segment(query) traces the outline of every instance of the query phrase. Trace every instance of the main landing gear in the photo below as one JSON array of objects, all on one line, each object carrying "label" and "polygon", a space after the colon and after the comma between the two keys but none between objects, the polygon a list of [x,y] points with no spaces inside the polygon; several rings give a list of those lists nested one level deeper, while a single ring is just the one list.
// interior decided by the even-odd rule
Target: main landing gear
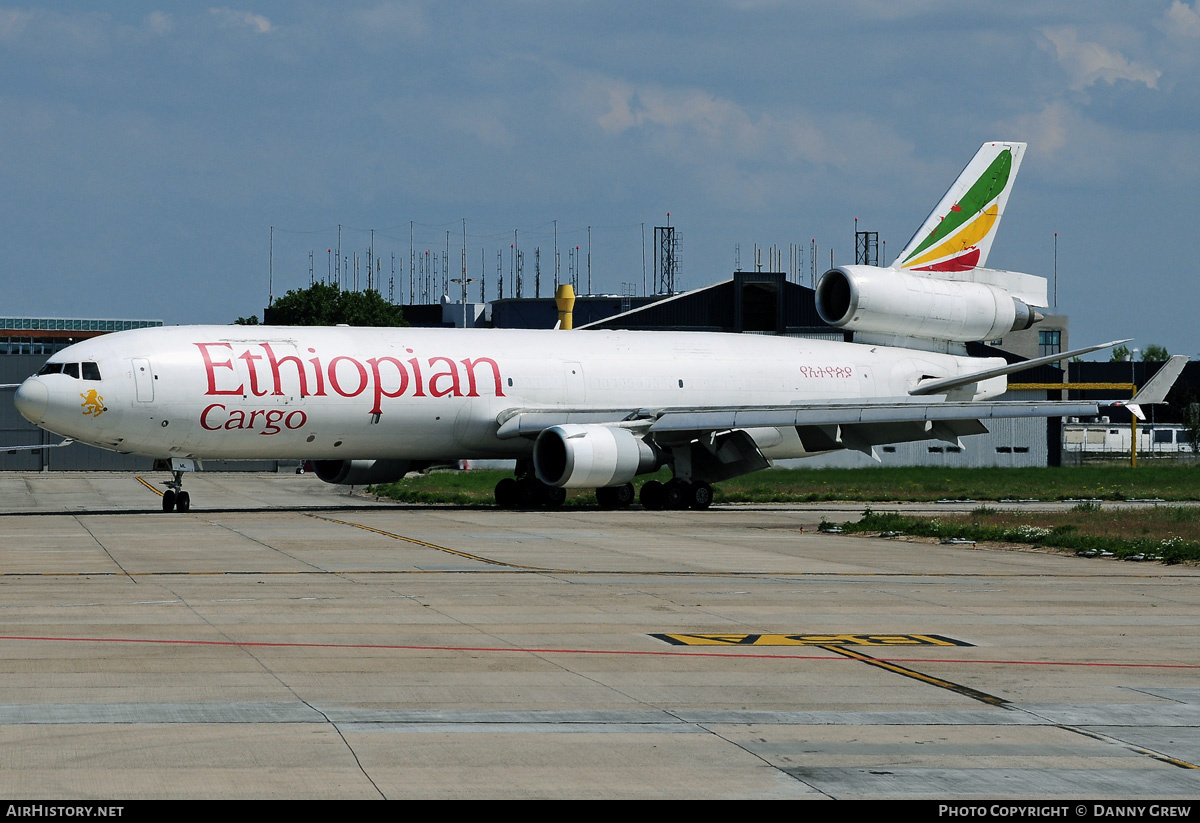
[{"label": "main landing gear", "polygon": [[[518,461],[515,477],[503,479],[496,484],[494,493],[497,506],[506,509],[554,508],[562,505],[566,495],[565,489],[548,485],[537,479],[528,461]],[[697,480],[690,481],[676,478],[665,483],[655,480],[649,480],[641,486],[640,501],[644,508],[652,510],[708,509],[713,501],[713,488],[708,482]],[[630,506],[638,497],[631,482],[620,485],[595,489],[596,502],[602,509],[618,509]]]},{"label": "main landing gear", "polygon": [[686,481],[678,479],[673,479],[664,483],[654,480],[647,481],[641,488],[640,501],[645,508],[651,510],[680,510],[690,508],[700,510],[709,508],[713,499],[712,485],[703,481]]},{"label": "main landing gear", "polygon": [[494,495],[497,506],[506,509],[552,508],[561,506],[567,494],[565,489],[548,485],[537,479],[528,461],[519,461],[516,468],[517,477],[501,479],[495,487]]}]

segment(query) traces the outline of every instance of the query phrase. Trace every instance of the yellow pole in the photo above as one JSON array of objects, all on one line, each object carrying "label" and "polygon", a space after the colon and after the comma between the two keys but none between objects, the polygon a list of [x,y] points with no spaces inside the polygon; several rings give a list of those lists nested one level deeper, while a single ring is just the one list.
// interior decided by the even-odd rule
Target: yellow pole
[{"label": "yellow pole", "polygon": [[573,308],[575,301],[575,296],[573,288],[570,284],[563,284],[558,287],[556,291],[555,298],[559,316],[559,328],[565,330],[571,330],[573,327]]},{"label": "yellow pole", "polygon": [[1132,443],[1131,448],[1131,467],[1136,468],[1137,464],[1137,417],[1131,413],[1131,439]]}]

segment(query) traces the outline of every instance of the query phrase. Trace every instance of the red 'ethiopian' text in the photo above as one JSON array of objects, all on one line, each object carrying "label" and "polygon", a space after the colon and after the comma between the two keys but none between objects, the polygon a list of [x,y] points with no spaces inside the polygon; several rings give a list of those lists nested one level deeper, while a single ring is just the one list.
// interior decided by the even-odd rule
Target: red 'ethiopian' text
[{"label": "red 'ethiopian' text", "polygon": [[[207,380],[206,396],[275,397],[297,393],[302,397],[324,397],[334,395],[348,398],[363,396],[371,400],[370,414],[381,414],[382,398],[417,397],[479,397],[482,391],[503,397],[501,370],[496,361],[488,357],[453,359],[445,356],[417,357],[413,349],[404,349],[410,357],[379,356],[362,360],[342,354],[324,362],[314,348],[308,348],[309,357],[277,352],[269,342],[249,344],[240,352],[227,342],[195,343],[203,359]],[[292,428],[285,419],[280,419],[287,428]]]}]

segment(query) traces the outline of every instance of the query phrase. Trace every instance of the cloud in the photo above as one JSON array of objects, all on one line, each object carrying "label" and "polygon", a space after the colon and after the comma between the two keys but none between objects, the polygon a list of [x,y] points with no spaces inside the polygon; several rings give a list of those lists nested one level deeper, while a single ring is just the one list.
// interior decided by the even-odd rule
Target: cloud
[{"label": "cloud", "polygon": [[13,41],[23,33],[33,16],[32,12],[10,9],[0,9],[0,41]]},{"label": "cloud", "polygon": [[1040,111],[1018,117],[1005,126],[1011,133],[1019,135],[1019,139],[1028,143],[1032,151],[1054,157],[1060,150],[1069,145],[1073,129],[1077,130],[1080,123],[1080,116],[1065,101],[1054,101],[1043,107]]},{"label": "cloud", "polygon": [[607,110],[597,118],[597,122],[606,133],[615,134],[638,128],[652,129],[661,136],[671,134],[678,138],[690,135],[702,139],[706,144],[722,146],[739,154],[751,154],[761,142],[761,117],[757,124],[746,111],[734,102],[697,89],[668,89],[647,85],[636,87],[620,81],[600,81],[593,92],[606,98]]},{"label": "cloud", "polygon": [[215,17],[224,25],[230,27],[241,27],[248,28],[259,34],[269,33],[273,28],[269,19],[263,16],[246,11],[239,11],[227,8],[210,8],[209,13]]},{"label": "cloud", "polygon": [[1184,37],[1200,39],[1200,14],[1197,10],[1197,4],[1190,6],[1179,0],[1175,0],[1165,13],[1164,27],[1168,33]]},{"label": "cloud", "polygon": [[1080,41],[1074,29],[1069,27],[1045,28],[1041,31],[1053,48],[1059,63],[1069,76],[1072,90],[1080,91],[1102,80],[1111,85],[1120,80],[1143,83],[1149,88],[1157,88],[1157,82],[1162,72],[1128,60],[1124,55],[1093,42]]},{"label": "cloud", "polygon": [[376,37],[385,37],[402,36],[409,38],[416,38],[427,33],[428,27],[423,10],[417,6],[405,3],[384,2],[368,9],[356,10],[350,15],[361,31]]},{"label": "cloud", "polygon": [[164,36],[171,33],[175,29],[173,17],[165,12],[155,11],[147,15],[144,19],[144,25],[148,31],[157,36]]}]

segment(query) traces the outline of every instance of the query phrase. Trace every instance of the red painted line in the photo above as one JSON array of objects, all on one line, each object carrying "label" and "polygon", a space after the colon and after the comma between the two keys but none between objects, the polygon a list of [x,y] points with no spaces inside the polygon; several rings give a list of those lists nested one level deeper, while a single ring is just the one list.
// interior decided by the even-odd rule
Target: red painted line
[{"label": "red painted line", "polygon": [[[27,641],[214,646],[258,648],[331,648],[457,652],[650,656],[791,660],[813,660],[835,662],[859,662],[852,658],[837,656],[752,653],[614,650],[547,648],[479,647],[391,644],[312,643],[290,642],[247,642],[215,640],[174,640],[170,639],[29,636],[0,635],[0,640]],[[897,663],[943,663],[1135,668],[1200,669],[1200,665],[1180,664],[1082,662],[1064,661],[1034,661],[995,659],[971,660],[952,658],[889,658],[875,657],[879,661]]]}]

